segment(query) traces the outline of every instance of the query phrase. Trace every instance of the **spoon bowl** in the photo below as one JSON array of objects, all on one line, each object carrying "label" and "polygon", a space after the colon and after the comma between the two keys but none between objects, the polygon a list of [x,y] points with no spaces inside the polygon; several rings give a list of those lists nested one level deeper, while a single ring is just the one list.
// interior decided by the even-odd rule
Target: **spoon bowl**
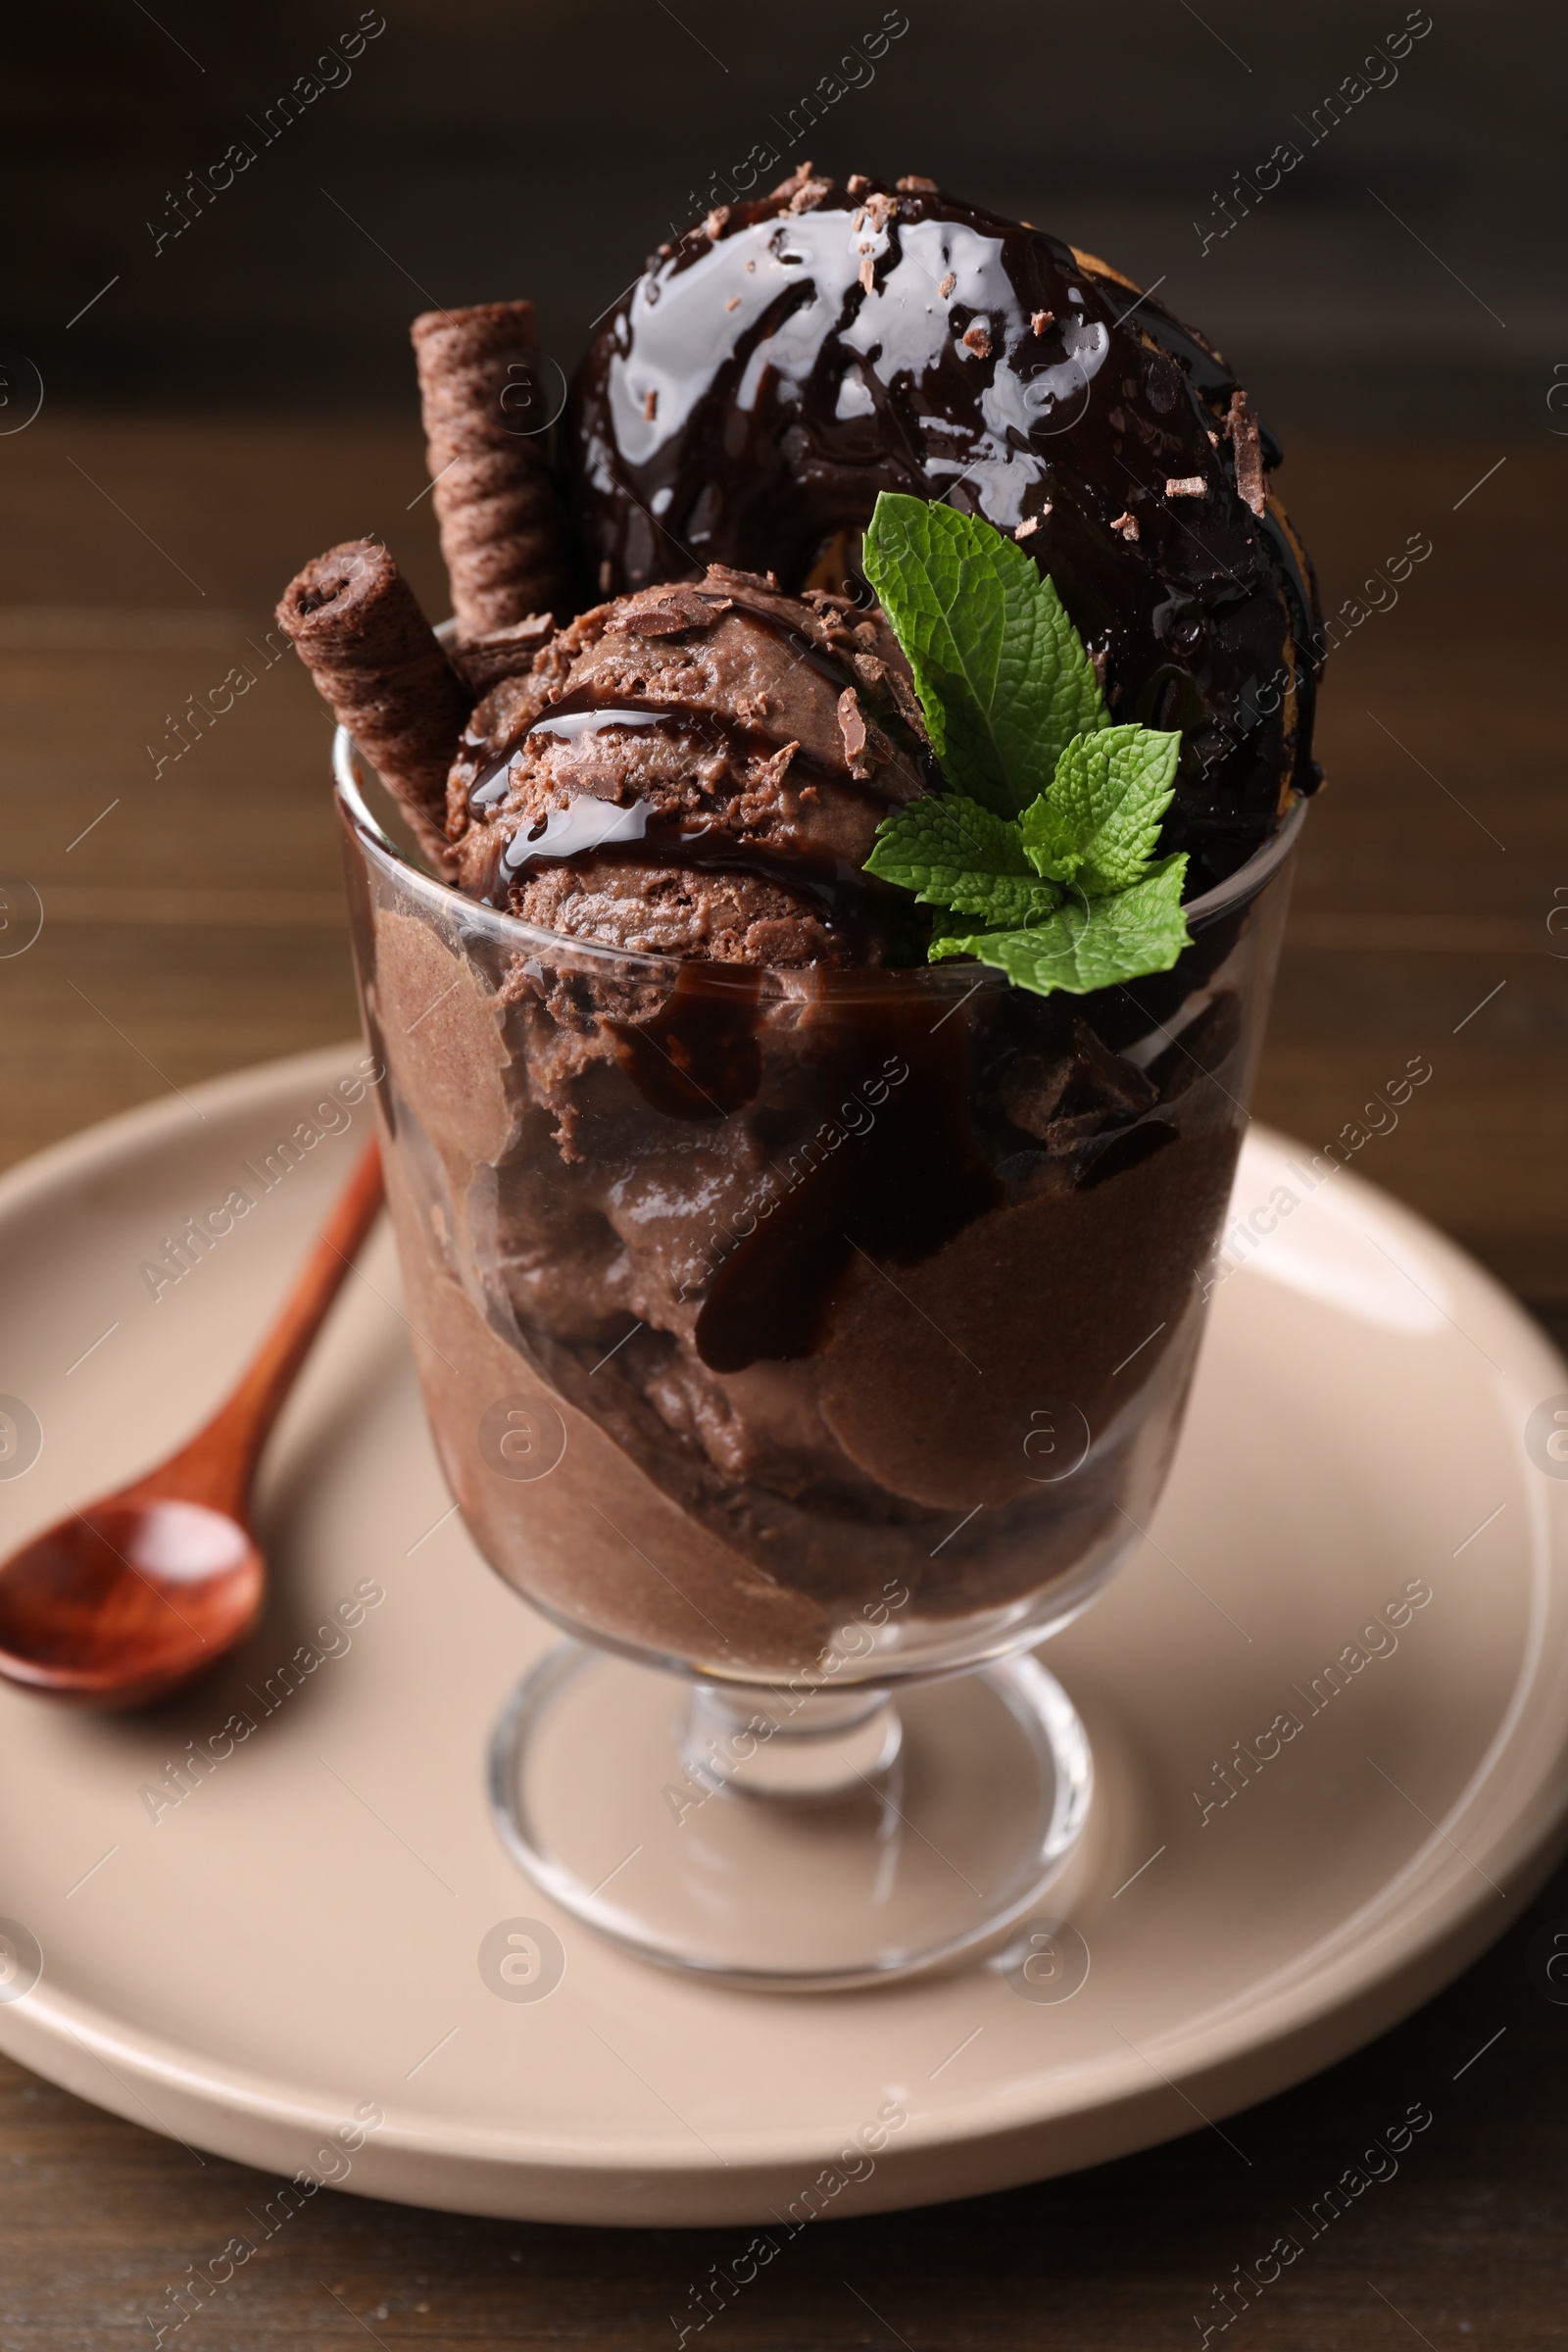
[{"label": "spoon bowl", "polygon": [[175,1497],[106,1501],[59,1521],[12,1556],[0,1577],[0,1671],[19,1683],[83,1703],[142,1704],[161,1696],[200,1672],[244,1637],[259,1615],[266,1585],[265,1562],[248,1528],[226,1513]]},{"label": "spoon bowl", "polygon": [[384,1192],[378,1147],[368,1144],[274,1325],[234,1392],[195,1438],[160,1467],[39,1533],[0,1565],[0,1675],[29,1690],[74,1703],[121,1708],[154,1701],[212,1667],[252,1630],[264,1600],[268,1568],[249,1523],[249,1494],[261,1451],[312,1344],[380,1207]]}]

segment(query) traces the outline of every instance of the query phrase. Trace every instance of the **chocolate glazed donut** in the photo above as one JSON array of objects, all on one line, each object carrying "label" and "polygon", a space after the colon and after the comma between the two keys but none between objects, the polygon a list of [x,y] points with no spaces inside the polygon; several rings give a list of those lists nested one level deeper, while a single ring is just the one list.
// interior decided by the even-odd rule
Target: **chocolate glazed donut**
[{"label": "chocolate glazed donut", "polygon": [[1103,264],[1045,233],[920,185],[892,190],[858,174],[839,188],[803,171],[765,200],[724,211],[660,253],[594,338],[574,382],[564,446],[584,601],[700,574],[710,562],[777,574],[782,587],[858,588],[858,536],[883,489],[947,501],[1014,533],[1056,585],[1101,672],[1115,718],[1184,731],[1181,766],[1159,849],[1192,853],[1191,895],[1232,872],[1267,838],[1289,801],[1320,780],[1310,754],[1317,611],[1311,568],[1264,478],[1281,455],[1214,348]]}]

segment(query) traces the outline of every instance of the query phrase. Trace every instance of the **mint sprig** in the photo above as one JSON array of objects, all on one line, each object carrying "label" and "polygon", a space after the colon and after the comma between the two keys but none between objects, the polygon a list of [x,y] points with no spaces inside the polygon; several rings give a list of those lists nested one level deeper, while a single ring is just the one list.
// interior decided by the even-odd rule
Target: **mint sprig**
[{"label": "mint sprig", "polygon": [[981,918],[985,925],[1025,925],[1054,913],[1063,895],[1053,879],[1044,878],[1031,858],[1020,825],[998,816],[965,795],[954,793],[909,804],[883,824],[864,869],[914,893],[924,903]]},{"label": "mint sprig", "polygon": [[1088,656],[1052,583],[1017,546],[981,519],[903,495],[882,494],[866,533],[863,567],[910,664],[931,743],[955,789],[902,807],[883,821],[865,869],[937,908],[928,959],[971,955],[1034,993],[1085,993],[1171,967],[1191,941],[1181,905],[1186,853],[1154,862],[1160,824],[1173,793],[1180,733],[1112,723]]},{"label": "mint sprig", "polygon": [[912,497],[883,493],[863,542],[863,569],[909,662],[933,747],[956,788],[994,812],[1010,818],[1050,785],[1060,753],[1072,738],[1109,725],[1093,667],[1054,588],[1018,545],[980,520]]},{"label": "mint sprig", "polygon": [[1021,817],[1022,838],[1033,864],[1044,877],[1076,885],[1086,896],[1097,897],[1130,888],[1144,877],[1156,844],[1162,818],[1172,797],[1181,735],[1136,725],[1106,726],[1102,732],[1075,737],[1060,755],[1051,788]]},{"label": "mint sprig", "polygon": [[1190,940],[1180,903],[1187,857],[1179,853],[1125,891],[1097,900],[1063,903],[1055,913],[1033,925],[966,935],[951,932],[933,940],[929,953],[932,962],[964,953],[1004,971],[1015,984],[1043,995],[1062,990],[1083,995],[1132,977],[1171,968]]}]

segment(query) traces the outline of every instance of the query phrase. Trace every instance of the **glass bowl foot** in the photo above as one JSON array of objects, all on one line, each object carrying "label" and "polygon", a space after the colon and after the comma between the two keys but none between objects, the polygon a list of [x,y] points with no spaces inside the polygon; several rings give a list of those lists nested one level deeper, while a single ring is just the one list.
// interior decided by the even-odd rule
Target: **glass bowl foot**
[{"label": "glass bowl foot", "polygon": [[502,1839],[530,1878],[564,1909],[638,1957],[744,1988],[825,1990],[862,1985],[945,1965],[999,1938],[1059,1874],[1083,1832],[1093,1775],[1084,1728],[1060,1685],[1028,1654],[932,1683],[816,1694],[686,1682],[569,1642],[553,1651],[514,1691],[491,1740],[489,1797]]}]

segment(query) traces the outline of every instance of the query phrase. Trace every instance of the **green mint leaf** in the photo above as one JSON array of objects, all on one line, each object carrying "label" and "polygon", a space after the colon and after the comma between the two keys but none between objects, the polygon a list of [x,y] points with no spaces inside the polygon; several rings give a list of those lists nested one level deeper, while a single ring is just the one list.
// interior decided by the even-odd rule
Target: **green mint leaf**
[{"label": "green mint leaf", "polygon": [[912,892],[923,903],[980,918],[988,928],[1020,926],[1049,916],[1061,902],[1061,890],[1036,873],[1017,826],[962,795],[951,794],[910,803],[884,818],[863,870]]},{"label": "green mint leaf", "polygon": [[1180,903],[1188,857],[1182,852],[1160,862],[1141,881],[1117,894],[1081,904],[1069,902],[1042,924],[1007,931],[934,938],[929,953],[933,962],[964,953],[1004,972],[1014,984],[1044,996],[1059,990],[1083,995],[1126,980],[1171,968],[1191,940]]},{"label": "green mint leaf", "polygon": [[1180,900],[1188,862],[1184,854],[1151,864],[1173,790],[1181,735],[1133,725],[1112,726],[1094,670],[1054,587],[1016,544],[980,519],[905,496],[882,494],[865,536],[864,570],[910,663],[934,749],[955,790],[906,806],[883,820],[865,869],[933,907],[930,960],[971,955],[1032,992],[1086,994],[1172,966],[1190,941]]},{"label": "green mint leaf", "polygon": [[1093,667],[1052,583],[1017,544],[983,520],[906,495],[882,493],[864,537],[863,569],[910,663],[934,750],[956,788],[999,815],[1010,817],[1050,786],[1062,751],[1074,738],[1109,725]]},{"label": "green mint leaf", "polygon": [[1051,880],[1069,882],[1091,898],[1128,889],[1144,876],[1157,840],[1161,819],[1172,798],[1181,734],[1120,724],[1076,737],[1063,749],[1051,789],[1022,814],[1021,835],[1037,871]]}]

